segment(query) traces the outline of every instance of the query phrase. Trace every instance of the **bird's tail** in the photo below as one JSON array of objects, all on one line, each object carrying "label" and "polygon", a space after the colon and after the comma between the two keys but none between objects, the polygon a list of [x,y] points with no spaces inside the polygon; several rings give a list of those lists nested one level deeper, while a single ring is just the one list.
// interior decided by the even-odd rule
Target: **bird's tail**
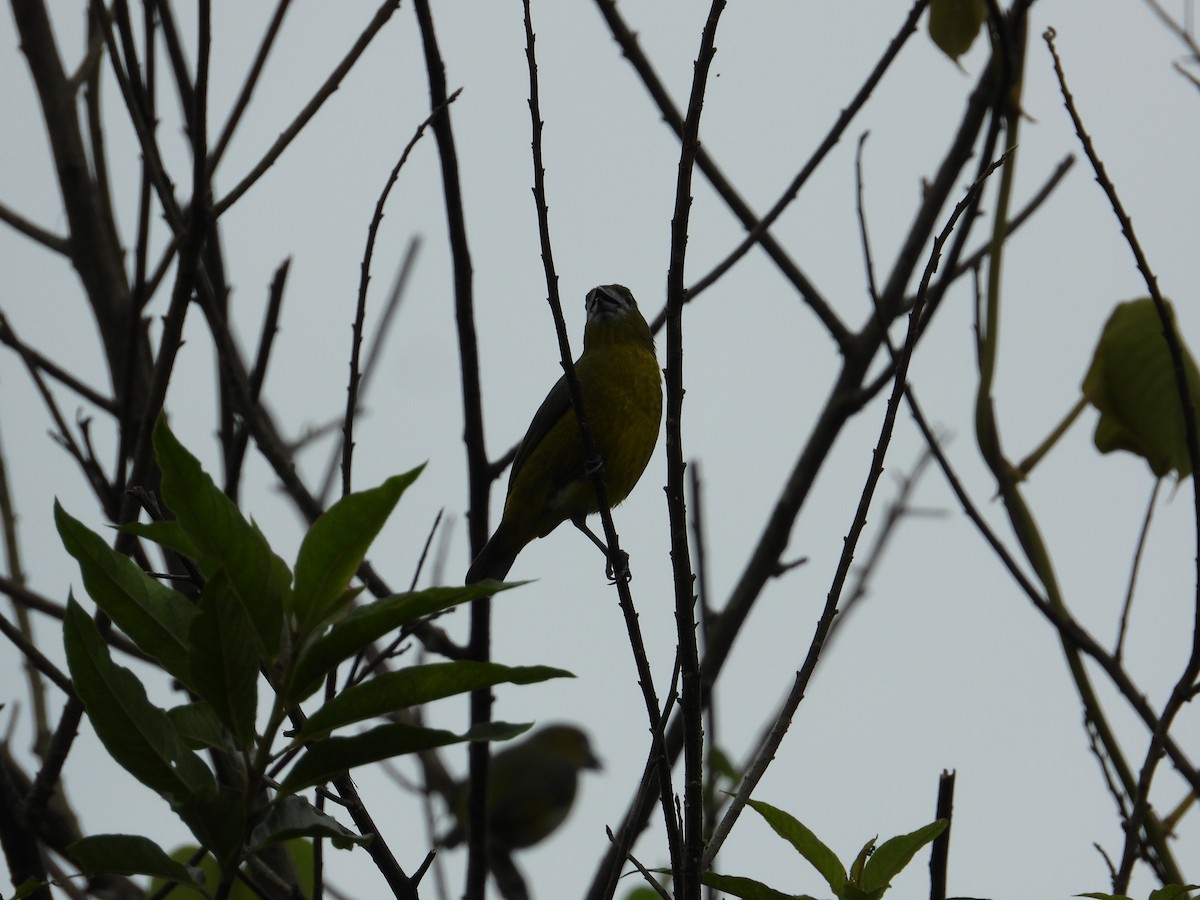
[{"label": "bird's tail", "polygon": [[509,572],[521,548],[508,538],[501,527],[484,546],[471,564],[465,578],[465,583],[470,584],[487,579],[502,580]]}]

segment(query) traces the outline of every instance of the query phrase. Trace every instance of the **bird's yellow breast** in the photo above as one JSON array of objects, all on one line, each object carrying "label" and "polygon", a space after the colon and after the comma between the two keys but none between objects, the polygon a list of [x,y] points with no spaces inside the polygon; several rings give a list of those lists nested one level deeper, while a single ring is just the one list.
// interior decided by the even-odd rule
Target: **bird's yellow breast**
[{"label": "bird's yellow breast", "polygon": [[[656,356],[641,334],[622,322],[590,328],[585,337],[585,351],[575,364],[587,419],[602,460],[609,503],[615,506],[626,498],[643,472],[657,442],[662,409],[661,376]],[[584,449],[574,410],[568,407],[513,476],[503,518],[515,529],[543,537],[563,521],[597,512],[594,486],[584,468]]]}]

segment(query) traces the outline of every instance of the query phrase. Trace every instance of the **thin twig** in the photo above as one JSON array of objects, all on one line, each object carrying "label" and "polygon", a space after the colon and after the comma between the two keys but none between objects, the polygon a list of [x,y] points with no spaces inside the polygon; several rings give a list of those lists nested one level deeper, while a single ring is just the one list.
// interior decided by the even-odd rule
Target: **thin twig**
[{"label": "thin twig", "polygon": [[239,183],[213,206],[213,216],[219,218],[248,191],[277,160],[300,132],[312,119],[324,103],[338,88],[346,75],[399,6],[400,0],[384,0],[371,20],[343,59],[292,122],[279,136],[269,150]]},{"label": "thin twig", "polygon": [[911,35],[915,33],[917,24],[930,0],[917,0],[890,43],[849,104],[842,109],[829,131],[774,205],[748,233],[741,243],[710,271],[686,290],[690,301],[712,285],[758,242],[796,197],[803,186],[840,140],[849,124],[863,107]]},{"label": "thin twig", "polygon": [[0,221],[4,222],[41,245],[60,255],[69,256],[71,251],[71,246],[69,238],[55,234],[39,226],[4,204],[0,202]]},{"label": "thin twig", "polygon": [[366,244],[360,269],[360,280],[356,310],[352,331],[352,343],[350,359],[350,372],[341,441],[342,496],[350,494],[353,447],[353,429],[356,413],[359,408],[359,390],[362,377],[359,364],[371,267],[378,230],[382,222],[386,202],[409,156],[433,120],[461,94],[461,87],[434,109],[420,124],[404,148],[377,200],[369,226]]},{"label": "thin twig", "polygon": [[924,294],[940,259],[941,251],[960,217],[976,206],[984,183],[990,174],[1007,161],[1012,152],[1011,148],[989,165],[980,179],[976,180],[955,207],[942,231],[935,237],[917,295],[918,301],[910,311],[906,339],[898,357],[894,384],[871,465],[853,521],[848,532],[829,593],[804,662],[796,676],[793,687],[776,718],[760,742],[759,751],[705,852],[706,867],[727,836],[754,788],[761,779],[774,756],[811,679],[838,607],[858,539],[863,529],[876,486],[883,470],[883,460],[890,442],[899,405],[907,385],[907,371],[918,337]]},{"label": "thin twig", "polygon": [[[636,34],[623,19],[614,0],[594,0],[624,55],[640,78],[664,119],[677,135],[682,135],[684,118],[672,101],[669,93],[641,48]],[[760,235],[759,242],[780,271],[793,285],[844,351],[852,333],[833,310],[832,306],[771,234]],[[747,230],[753,230],[760,220],[702,146],[696,155],[699,168],[722,199]],[[665,313],[651,324],[656,332],[664,320]]]},{"label": "thin twig", "polygon": [[209,158],[209,168],[210,176],[215,172],[242,117],[250,102],[254,90],[276,39],[291,0],[279,0],[274,13],[264,32],[257,52],[232,110]]},{"label": "thin twig", "polygon": [[[1200,437],[1197,432],[1195,404],[1186,374],[1186,354],[1178,334],[1170,306],[1159,291],[1157,280],[1140,245],[1129,217],[1082,121],[1067,85],[1061,62],[1054,44],[1055,32],[1051,27],[1042,34],[1051,56],[1065,106],[1097,180],[1108,199],[1159,315],[1167,347],[1172,361],[1191,471],[1200,470]],[[1141,829],[1149,814],[1149,792],[1157,766],[1163,755],[1165,738],[1177,714],[1190,697],[1191,690],[1200,672],[1200,484],[1193,478],[1193,504],[1196,545],[1195,556],[1197,571],[1193,617],[1193,637],[1190,655],[1161,713],[1138,778],[1134,804],[1126,833],[1125,847],[1113,892],[1124,894],[1141,846]]]},{"label": "thin twig", "polygon": [[104,396],[90,386],[55,363],[35,349],[22,342],[12,328],[6,316],[0,311],[0,342],[13,349],[22,357],[28,367],[39,369],[79,395],[86,400],[109,414],[116,415],[117,411],[115,402],[110,398]]},{"label": "thin twig", "polygon": [[1163,478],[1156,478],[1154,482],[1136,545],[1133,561],[1131,565],[1129,579],[1120,617],[1116,644],[1113,655],[1119,662],[1122,658],[1129,617],[1139,571],[1158,494],[1163,482]]}]

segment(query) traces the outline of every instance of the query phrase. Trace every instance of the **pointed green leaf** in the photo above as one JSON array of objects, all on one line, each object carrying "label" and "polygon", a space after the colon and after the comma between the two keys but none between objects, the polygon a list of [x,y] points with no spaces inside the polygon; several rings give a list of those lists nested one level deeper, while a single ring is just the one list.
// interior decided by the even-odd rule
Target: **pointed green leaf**
[{"label": "pointed green leaf", "polygon": [[498,664],[472,661],[455,661],[412,666],[395,671],[383,673],[367,681],[347,689],[314,712],[300,730],[296,740],[308,740],[347,725],[410,707],[504,683],[529,684],[559,677],[574,677],[569,671],[545,666],[511,667]]},{"label": "pointed green leaf", "polygon": [[[1175,469],[1181,479],[1192,473],[1185,431],[1173,367],[1157,309],[1151,299],[1143,298],[1118,304],[1105,325],[1082,386],[1083,396],[1101,413],[1094,435],[1095,446],[1102,454],[1123,449],[1144,457],[1157,477]],[[1200,373],[1192,356],[1184,346],[1185,373],[1194,410],[1200,398]]]},{"label": "pointed green leaf", "polygon": [[420,474],[423,466],[404,474],[392,477],[379,487],[345,496],[316,520],[305,536],[297,557],[295,569],[295,611],[300,631],[304,634],[324,619],[329,609],[346,588],[361,564],[367,551],[405,490]]},{"label": "pointed green leaf", "polygon": [[855,858],[849,870],[848,877],[849,882],[853,885],[862,887],[862,881],[863,873],[867,860],[874,851],[877,839],[877,835],[866,842]]},{"label": "pointed green leaf", "polygon": [[745,900],[814,900],[807,895],[793,895],[778,891],[752,879],[746,877],[721,875],[714,872],[710,872],[703,875],[701,880],[704,885]]},{"label": "pointed green leaf", "polygon": [[235,596],[252,624],[260,656],[272,660],[278,651],[284,611],[290,604],[290,573],[285,563],[273,553],[259,530],[244,518],[233,502],[219,490],[197,460],[180,444],[161,417],[153,430],[156,457],[163,472],[162,489],[164,499],[195,549],[197,563],[207,578],[222,568],[227,573]]},{"label": "pointed green leaf", "polygon": [[196,560],[199,554],[195,546],[177,520],[165,520],[145,523],[134,522],[119,526],[119,530],[151,541],[178,554],[191,560]]},{"label": "pointed green leaf", "polygon": [[811,831],[791,815],[760,801],[749,800],[748,804],[764,818],[776,833],[785,839],[824,877],[836,895],[842,897],[847,881],[847,876],[844,868],[835,854],[814,835]]},{"label": "pointed green leaf", "polygon": [[226,751],[232,749],[231,736],[214,713],[212,707],[206,702],[200,701],[175,707],[167,710],[167,714],[178,734],[188,747],[194,750],[212,749]]},{"label": "pointed green leaf", "polygon": [[358,607],[332,626],[330,630],[303,651],[294,676],[289,696],[291,702],[300,702],[316,691],[327,674],[338,665],[381,637],[429,615],[469,601],[489,596],[514,585],[502,585],[492,580],[462,587],[439,587],[411,593],[392,595]]},{"label": "pointed green leaf", "polygon": [[173,859],[153,841],[143,836],[120,834],[103,834],[86,837],[69,845],[68,849],[72,857],[86,874],[148,875],[204,891],[204,876],[202,870],[187,866]]},{"label": "pointed green leaf", "polygon": [[108,649],[91,619],[72,597],[68,603],[63,625],[66,654],[73,683],[98,736],[111,756],[138,779],[175,805],[193,798],[210,796],[216,788],[213,776],[200,757],[186,749],[164,711],[150,703],[142,684],[132,672],[112,662]]},{"label": "pointed green leaf", "polygon": [[224,570],[218,570],[206,583],[189,636],[192,645],[191,668],[191,683],[200,697],[207,701],[218,718],[234,735],[240,748],[248,747],[256,734],[257,688],[260,662],[255,651],[251,625]]},{"label": "pointed green leaf", "polygon": [[960,56],[967,52],[980,32],[987,19],[987,9],[984,0],[930,0],[928,28],[931,39],[950,59],[956,62]]},{"label": "pointed green leaf", "polygon": [[68,514],[56,500],[54,508],[56,524],[65,548],[78,561],[84,584],[90,597],[140,648],[160,662],[167,672],[188,684],[188,653],[187,632],[196,610],[181,594],[163,585],[143,571],[127,557],[115,551],[100,537]]},{"label": "pointed green leaf", "polygon": [[1094,898],[1094,900],[1131,900],[1133,899],[1125,895],[1117,895],[1099,892],[1090,892],[1081,894],[1075,896],[1079,897]]},{"label": "pointed green leaf", "polygon": [[371,837],[357,834],[345,828],[336,820],[322,812],[301,796],[292,795],[283,797],[273,804],[264,819],[255,826],[249,838],[250,851],[257,851],[270,844],[285,842],[300,837],[316,837],[330,839],[338,849],[351,849],[355,844],[364,845],[370,841]]},{"label": "pointed green leaf", "polygon": [[1186,885],[1168,884],[1151,892],[1149,900],[1182,900],[1188,896],[1193,891],[1200,890],[1200,886],[1196,885]]},{"label": "pointed green leaf", "polygon": [[244,788],[221,784],[214,797],[207,797],[201,802],[193,802],[176,807],[176,811],[199,841],[220,861],[230,866],[241,859],[242,841],[246,831],[246,796]]},{"label": "pointed green leaf", "polygon": [[876,849],[865,866],[860,884],[866,890],[871,890],[888,887],[892,879],[904,869],[918,851],[937,837],[950,825],[946,819],[940,819],[910,833],[890,838]]},{"label": "pointed green leaf", "polygon": [[507,740],[527,730],[531,726],[494,722],[459,735],[451,732],[395,723],[380,726],[353,737],[331,737],[312,744],[292,768],[280,787],[281,793],[292,793],[314,785],[323,784],[358,766],[402,755],[468,741],[493,740]]}]

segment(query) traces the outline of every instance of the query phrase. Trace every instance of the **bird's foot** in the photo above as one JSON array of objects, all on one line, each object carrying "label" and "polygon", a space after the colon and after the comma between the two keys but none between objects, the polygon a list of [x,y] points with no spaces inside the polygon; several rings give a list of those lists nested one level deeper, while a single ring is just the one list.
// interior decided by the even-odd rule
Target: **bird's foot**
[{"label": "bird's foot", "polygon": [[615,584],[619,582],[628,584],[632,579],[632,574],[629,567],[629,554],[620,549],[614,556],[610,556],[606,564],[606,576],[610,583]]},{"label": "bird's foot", "polygon": [[597,455],[584,460],[584,476],[589,479],[599,474],[602,474],[604,470],[604,462],[601,456]]}]

